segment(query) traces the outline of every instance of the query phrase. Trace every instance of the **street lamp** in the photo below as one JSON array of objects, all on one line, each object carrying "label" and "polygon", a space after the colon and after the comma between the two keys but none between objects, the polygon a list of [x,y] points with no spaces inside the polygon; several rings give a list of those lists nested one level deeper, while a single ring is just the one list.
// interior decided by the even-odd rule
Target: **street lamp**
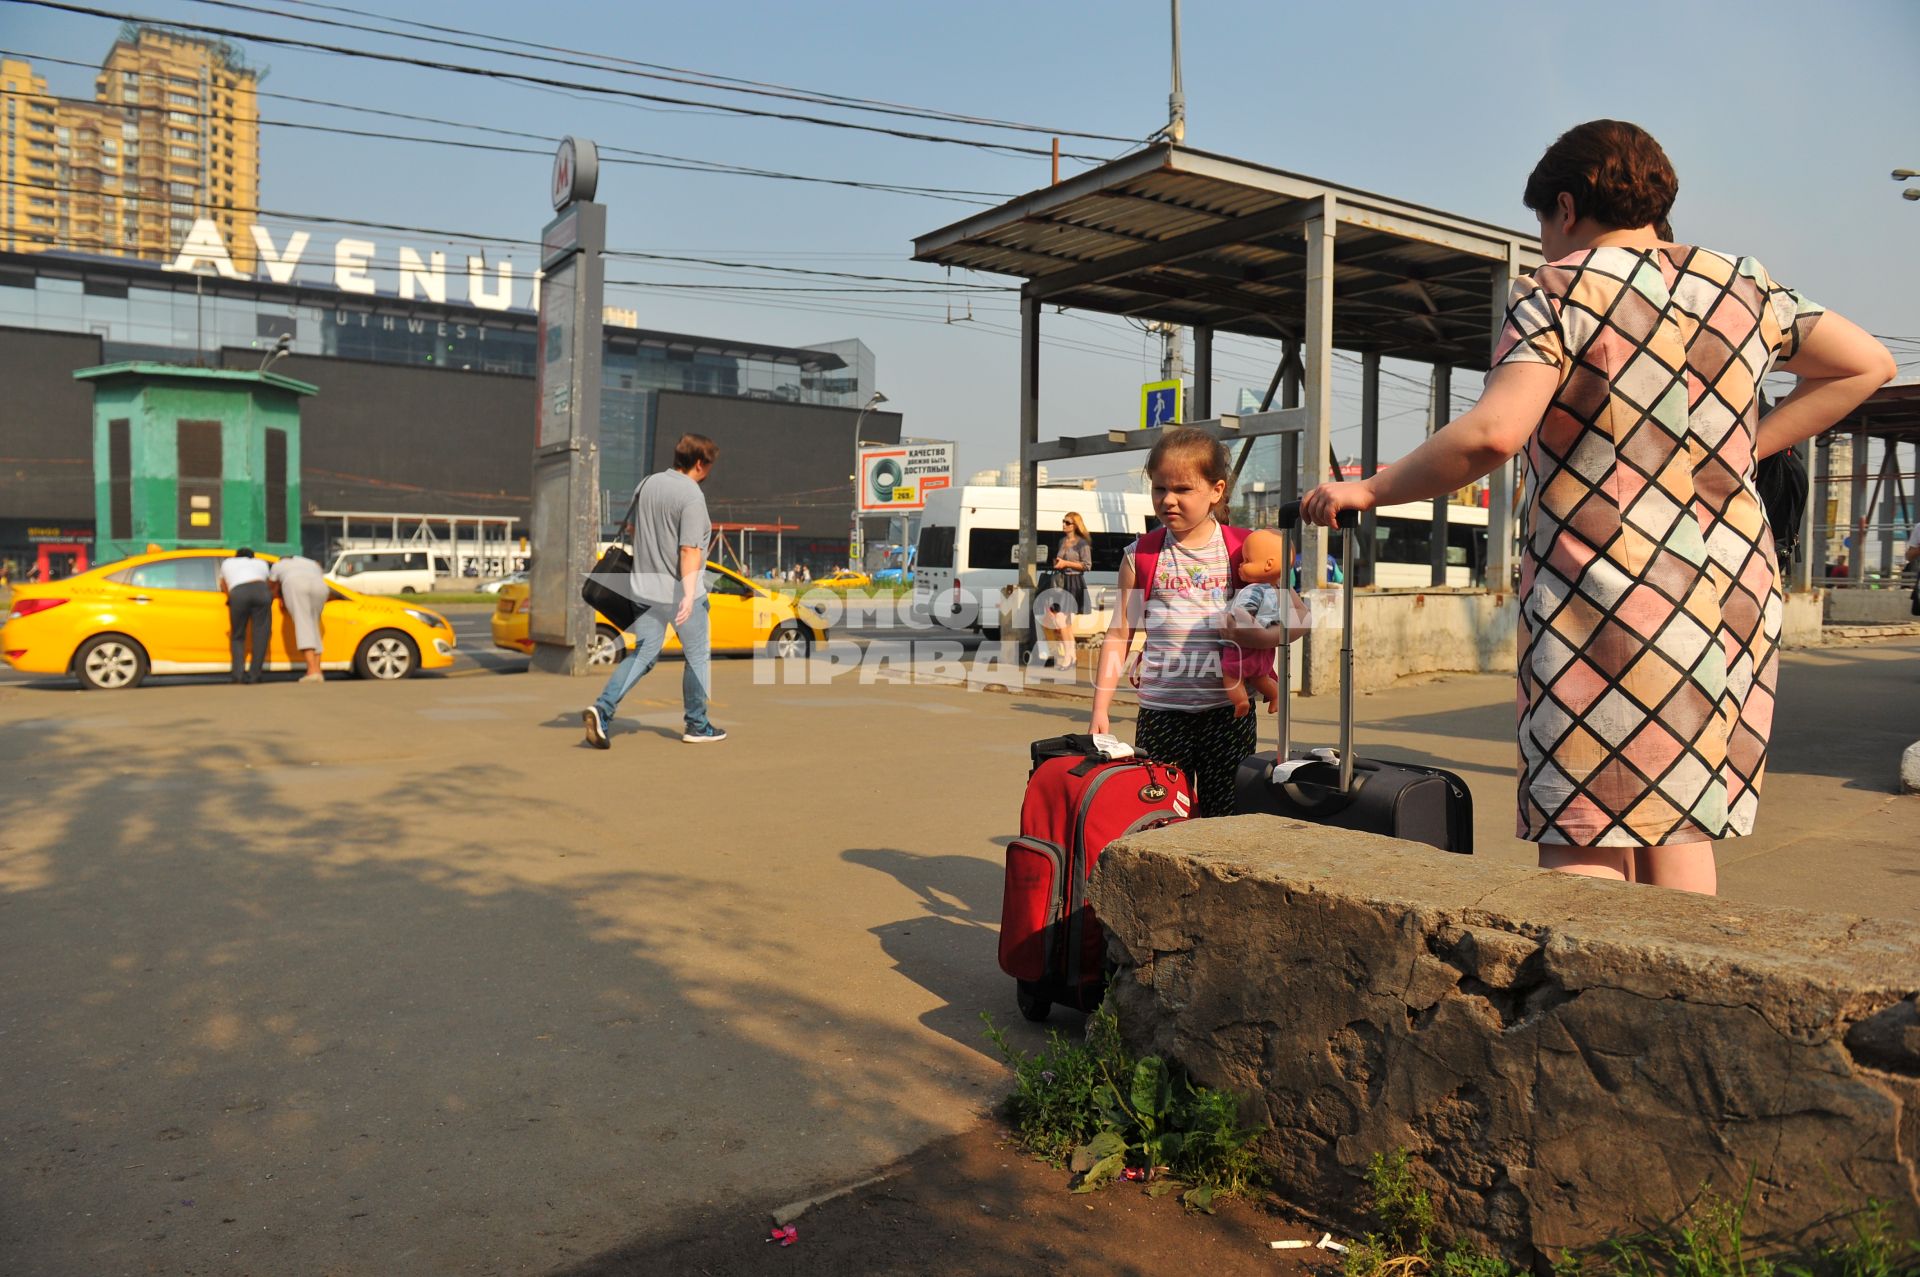
[{"label": "street lamp", "polygon": [[855,470],[852,476],[853,488],[848,564],[850,568],[858,569],[860,534],[860,478],[859,451],[862,444],[861,427],[865,415],[876,406],[888,402],[887,396],[876,390],[857,413],[854,432]]},{"label": "street lamp", "polygon": [[283,333],[279,338],[274,348],[263,359],[258,369],[259,373],[268,371],[272,365],[291,353],[291,334]]},{"label": "street lamp", "polygon": [[[1920,171],[1904,168],[1899,168],[1892,171],[1891,178],[1897,182],[1905,182],[1920,177]],[[1910,187],[1902,191],[1903,198],[1912,201],[1920,201],[1920,187]]]}]

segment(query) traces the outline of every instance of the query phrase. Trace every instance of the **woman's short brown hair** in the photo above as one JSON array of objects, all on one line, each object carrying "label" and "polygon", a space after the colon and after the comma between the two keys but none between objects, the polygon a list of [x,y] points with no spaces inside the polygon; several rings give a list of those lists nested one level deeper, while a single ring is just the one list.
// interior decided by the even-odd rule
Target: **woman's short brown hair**
[{"label": "woman's short brown hair", "polygon": [[1641,127],[1624,121],[1604,119],[1586,122],[1563,133],[1546,151],[1527,179],[1523,200],[1528,208],[1542,215],[1554,212],[1560,192],[1571,195],[1576,217],[1590,219],[1608,228],[1627,229],[1656,225],[1666,219],[1678,192],[1678,178],[1660,144]]},{"label": "woman's short brown hair", "polygon": [[715,462],[718,452],[717,444],[706,436],[690,432],[682,435],[675,447],[674,458],[674,468],[687,472],[697,464],[703,462],[710,466]]}]

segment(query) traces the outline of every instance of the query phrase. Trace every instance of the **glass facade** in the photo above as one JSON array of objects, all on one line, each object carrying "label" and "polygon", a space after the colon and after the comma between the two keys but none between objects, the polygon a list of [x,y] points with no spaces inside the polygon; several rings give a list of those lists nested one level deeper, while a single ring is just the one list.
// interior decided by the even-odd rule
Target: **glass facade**
[{"label": "glass facade", "polygon": [[[97,334],[106,360],[215,361],[224,347],[270,352],[284,334],[294,354],[530,376],[536,371],[536,314],[529,310],[488,311],[343,293],[330,288],[187,276],[118,260],[78,259],[62,254],[0,254],[0,327]],[[603,343],[601,425],[601,485],[612,492],[631,492],[655,450],[655,394],[664,390],[858,408],[872,392],[875,360],[865,344],[853,339],[798,349],[608,326]]]},{"label": "glass facade", "polygon": [[856,338],[839,341],[810,346],[805,349],[838,356],[843,362],[843,367],[809,373],[803,383],[813,396],[804,400],[838,407],[861,408],[875,389],[875,361],[871,350]]}]

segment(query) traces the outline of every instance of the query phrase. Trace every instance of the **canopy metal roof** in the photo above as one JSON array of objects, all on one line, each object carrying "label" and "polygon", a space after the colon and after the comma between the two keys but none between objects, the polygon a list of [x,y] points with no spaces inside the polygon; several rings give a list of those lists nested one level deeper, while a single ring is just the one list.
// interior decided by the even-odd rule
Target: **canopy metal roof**
[{"label": "canopy metal roof", "polygon": [[1863,430],[1869,436],[1892,442],[1920,442],[1920,380],[1901,380],[1884,385],[1832,429],[1834,434]]},{"label": "canopy metal roof", "polygon": [[1494,290],[1504,295],[1509,269],[1527,270],[1541,263],[1536,237],[1499,226],[1206,152],[1161,143],[915,239],[917,261],[1024,278],[1024,295],[1057,305],[1266,337],[1302,338],[1307,304],[1307,253],[1301,227],[1331,205],[1335,224],[1332,346],[1480,370],[1488,367]]}]

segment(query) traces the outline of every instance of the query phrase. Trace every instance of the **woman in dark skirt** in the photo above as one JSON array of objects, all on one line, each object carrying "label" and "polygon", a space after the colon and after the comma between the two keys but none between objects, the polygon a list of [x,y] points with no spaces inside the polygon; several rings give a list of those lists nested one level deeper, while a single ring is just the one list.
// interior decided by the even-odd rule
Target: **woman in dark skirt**
[{"label": "woman in dark skirt", "polygon": [[1048,603],[1043,627],[1047,633],[1053,663],[1061,668],[1073,668],[1076,661],[1073,617],[1088,610],[1084,577],[1092,562],[1090,538],[1081,515],[1075,511],[1064,516],[1062,541],[1053,563],[1053,578],[1047,593]]}]

